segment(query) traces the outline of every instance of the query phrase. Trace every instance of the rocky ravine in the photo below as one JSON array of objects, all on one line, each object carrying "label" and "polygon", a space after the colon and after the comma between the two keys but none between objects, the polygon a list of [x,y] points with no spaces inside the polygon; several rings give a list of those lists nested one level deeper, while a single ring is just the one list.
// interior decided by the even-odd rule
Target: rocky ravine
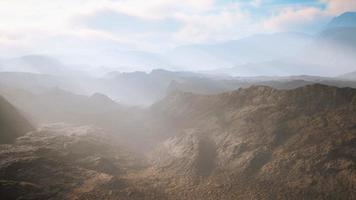
[{"label": "rocky ravine", "polygon": [[156,141],[148,146],[144,153],[128,151],[124,139],[97,129],[56,124],[41,128],[17,139],[13,145],[0,145],[0,177],[1,181],[0,194],[12,199],[20,197],[27,199],[168,199],[332,199],[356,199],[356,90],[348,88],[339,88],[320,85],[312,85],[291,90],[276,90],[269,87],[256,86],[218,95],[199,95],[175,92],[142,113],[143,117],[137,122],[146,132],[140,133],[142,140],[154,137]]}]

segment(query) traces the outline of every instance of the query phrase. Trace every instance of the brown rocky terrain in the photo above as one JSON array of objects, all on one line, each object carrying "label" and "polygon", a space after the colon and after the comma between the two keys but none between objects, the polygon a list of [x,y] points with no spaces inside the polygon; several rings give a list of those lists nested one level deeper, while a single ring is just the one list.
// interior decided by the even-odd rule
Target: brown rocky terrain
[{"label": "brown rocky terrain", "polygon": [[13,145],[0,145],[0,199],[178,199],[356,199],[356,89],[340,88],[317,84],[290,90],[279,90],[264,86],[256,86],[216,95],[200,95],[182,92],[174,92],[141,113],[142,117],[135,119],[140,132],[132,133],[134,138],[139,138],[140,150],[129,148],[124,135],[120,134],[107,133],[102,129],[85,126],[71,126],[63,124],[52,124],[38,129],[18,138]]},{"label": "brown rocky terrain", "polygon": [[[277,90],[267,87],[253,87],[219,95],[207,96],[199,96],[187,93],[172,95],[156,106],[155,113],[165,119],[161,124],[172,125],[165,130],[177,130],[174,136],[166,140],[158,149],[154,157],[155,168],[159,171],[160,177],[171,178],[181,175],[183,183],[172,192],[194,199],[350,199],[355,198],[356,176],[355,169],[356,149],[356,118],[355,114],[356,98],[355,90],[348,88],[339,88],[320,85],[313,85],[291,90]],[[198,182],[197,187],[192,187],[189,183]]]},{"label": "brown rocky terrain", "polygon": [[[87,126],[73,126],[65,124],[48,124],[17,139],[15,143],[11,145],[0,145],[0,199],[93,199],[98,195],[90,193],[108,184],[123,184],[122,188],[117,186],[115,189],[126,195],[130,194],[134,188],[127,188],[125,180],[120,180],[120,178],[126,176],[127,173],[141,169],[145,166],[144,162],[133,154],[127,152],[119,142],[108,135],[102,130]],[[108,197],[112,196],[112,190],[108,188],[100,190],[100,194]]]}]

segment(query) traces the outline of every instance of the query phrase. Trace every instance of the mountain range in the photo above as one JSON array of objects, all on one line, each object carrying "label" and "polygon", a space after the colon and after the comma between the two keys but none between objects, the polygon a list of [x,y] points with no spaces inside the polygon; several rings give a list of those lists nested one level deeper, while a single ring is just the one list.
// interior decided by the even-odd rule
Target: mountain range
[{"label": "mountain range", "polygon": [[[68,54],[73,63],[62,60],[66,55],[48,55],[36,54],[0,59],[0,199],[13,200],[82,200],[214,200],[251,199],[265,200],[300,199],[356,199],[356,12],[347,12],[330,20],[319,32],[313,35],[291,32],[262,34],[231,41],[180,46],[165,52],[126,51],[119,48],[119,42],[97,45],[98,55],[103,48],[105,56],[99,55],[91,58]],[[74,65],[79,60],[85,60],[88,65]],[[93,48],[90,42],[79,49]],[[90,32],[103,37],[109,35]],[[97,62],[106,66],[96,66]],[[58,38],[57,44],[64,40]]]},{"label": "mountain range", "polygon": [[[159,68],[163,68],[168,70],[179,71],[193,69],[197,71],[207,72],[211,74],[220,74],[236,76],[263,76],[276,75],[283,76],[307,74],[314,75],[333,76],[352,71],[352,65],[355,61],[355,20],[356,12],[348,12],[334,18],[318,33],[314,35],[308,35],[301,33],[296,33],[290,32],[254,35],[246,38],[239,39],[210,44],[198,44],[179,46],[166,52],[156,53],[141,51],[116,51],[110,54],[111,57],[104,60],[111,60],[107,66],[102,66],[101,69],[107,72],[118,70],[125,71],[134,68],[138,70],[150,70]],[[0,62],[0,71],[16,71],[42,73],[55,75],[62,74],[71,74],[75,72],[82,71],[93,74],[97,74],[97,69],[93,67],[74,65],[68,66],[49,57],[41,55],[30,55],[12,59],[2,59]],[[336,63],[339,67],[336,72],[333,67]]]},{"label": "mountain range", "polygon": [[[61,123],[45,125],[19,138],[11,145],[0,145],[0,157],[4,159],[0,163],[0,193],[11,199],[21,198],[46,199],[50,197],[54,199],[147,199],[328,199],[346,199],[355,197],[355,130],[356,89],[340,88],[318,84],[288,90],[279,90],[264,86],[256,86],[213,95],[204,95],[175,91],[148,108],[137,111],[141,117],[136,118],[131,114],[123,115],[129,120],[123,121],[117,118],[116,126],[122,126],[133,121],[137,129],[130,128],[132,132],[128,135],[117,132],[110,133],[101,128],[94,128],[82,125],[71,126]],[[133,143],[140,147],[131,149],[126,146],[132,147]],[[104,99],[101,95],[93,99]],[[128,136],[136,139],[129,141]],[[109,118],[106,114],[101,118]]]},{"label": "mountain range", "polygon": [[[219,76],[207,74],[187,72],[178,72],[163,70],[154,70],[150,73],[142,72],[122,73],[112,72],[103,77],[94,77],[83,74],[79,76],[74,75],[70,76],[28,73],[20,72],[0,72],[0,93],[10,100],[17,106],[25,110],[33,110],[30,105],[34,104],[32,107],[36,108],[38,103],[41,97],[43,102],[47,99],[40,96],[52,91],[65,91],[59,93],[64,95],[66,93],[76,96],[82,96],[86,98],[98,93],[105,95],[109,99],[123,105],[136,106],[148,106],[163,98],[168,94],[175,91],[182,91],[191,92],[199,94],[216,94],[241,88],[245,88],[254,85],[264,85],[279,89],[291,89],[316,83],[341,87],[349,87],[356,88],[356,80],[352,73],[347,74],[337,77],[303,76],[268,76],[246,77],[239,77]],[[50,105],[52,101],[48,99]]]}]

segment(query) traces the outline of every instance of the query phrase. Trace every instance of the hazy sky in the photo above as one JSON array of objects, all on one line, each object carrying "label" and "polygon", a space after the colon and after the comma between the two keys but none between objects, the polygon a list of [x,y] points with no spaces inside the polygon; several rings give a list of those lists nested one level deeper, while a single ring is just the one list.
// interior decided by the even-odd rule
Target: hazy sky
[{"label": "hazy sky", "polygon": [[160,51],[183,44],[211,42],[241,38],[252,34],[285,31],[295,31],[310,32],[317,31],[330,18],[343,12],[356,9],[356,0],[350,0],[254,0],[250,1],[246,0],[0,0],[0,52],[3,56],[10,55],[32,53],[46,53],[59,54],[71,52],[84,55],[92,49],[110,49],[114,48],[118,50],[132,49],[155,51]]}]

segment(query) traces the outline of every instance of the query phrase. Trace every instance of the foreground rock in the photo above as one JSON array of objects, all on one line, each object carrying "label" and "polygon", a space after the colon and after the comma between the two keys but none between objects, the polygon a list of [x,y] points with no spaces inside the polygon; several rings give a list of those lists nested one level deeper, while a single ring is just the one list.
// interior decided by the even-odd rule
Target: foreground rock
[{"label": "foreground rock", "polygon": [[[0,195],[1,199],[81,199],[91,199],[102,198],[106,199],[115,198],[112,191],[121,192],[122,197],[129,197],[130,191],[121,191],[129,187],[129,190],[135,188],[120,177],[125,177],[128,172],[140,169],[144,166],[142,159],[138,159],[133,155],[118,146],[118,142],[104,133],[102,130],[84,126],[77,127],[64,124],[50,124],[17,139],[13,145],[0,145]],[[116,188],[111,188],[108,186],[119,181],[124,186]],[[100,194],[96,192],[100,187]]]}]

